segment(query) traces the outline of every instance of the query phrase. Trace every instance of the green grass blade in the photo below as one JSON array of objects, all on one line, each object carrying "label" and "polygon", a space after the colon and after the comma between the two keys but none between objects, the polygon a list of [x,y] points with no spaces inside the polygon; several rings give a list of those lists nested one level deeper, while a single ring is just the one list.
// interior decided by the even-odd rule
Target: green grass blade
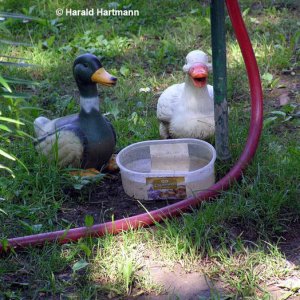
[{"label": "green grass blade", "polygon": [[[0,208],[0,212],[6,215],[8,215],[4,210]],[[2,167],[2,165],[0,165],[0,170]],[[4,169],[8,169],[9,170],[8,168],[4,167]]]},{"label": "green grass blade", "polygon": [[12,156],[6,152],[4,150],[0,149],[0,155],[1,155],[11,160],[15,161],[16,159]]},{"label": "green grass blade", "polygon": [[22,57],[18,57],[7,55],[0,55],[0,57],[6,58],[9,59],[24,60],[30,61],[32,59]]},{"label": "green grass blade", "polygon": [[0,97],[1,96],[5,98],[14,99],[18,99],[22,98],[23,99],[27,99],[32,97],[32,95],[24,93],[10,93],[2,92],[4,93],[0,93]]},{"label": "green grass blade", "polygon": [[19,62],[14,62],[0,61],[0,65],[8,66],[17,67],[34,67],[37,65],[25,63]]},{"label": "green grass blade", "polygon": [[2,124],[0,124],[0,130],[1,130],[11,133],[12,132],[11,129],[6,126]]},{"label": "green grass blade", "polygon": [[[41,84],[40,83],[36,81],[28,80],[17,78],[7,77],[3,77],[7,83],[13,84],[24,85],[33,85],[37,86]],[[1,77],[0,79],[1,81]]]},{"label": "green grass blade", "polygon": [[36,139],[29,134],[25,132],[20,130],[16,130],[17,135],[20,137],[26,137],[32,139],[30,140],[34,140]]},{"label": "green grass blade", "polygon": [[6,80],[0,75],[0,84],[11,93],[12,91],[9,85],[8,85]]},{"label": "green grass blade", "polygon": [[24,123],[18,120],[16,120],[11,118],[5,117],[0,117],[0,121],[3,121],[16,124],[19,125],[24,125]]},{"label": "green grass blade", "polygon": [[25,164],[19,159],[16,157],[10,154],[9,154],[2,149],[0,149],[0,155],[1,155],[7,158],[7,159],[11,159],[10,160],[18,162],[26,171],[29,175],[29,171]]},{"label": "green grass blade", "polygon": [[16,157],[15,156],[15,160],[24,168],[27,173],[28,175],[29,173],[29,171],[25,164],[19,159]]},{"label": "green grass blade", "polygon": [[12,41],[3,39],[0,39],[0,45],[1,43],[4,44],[16,46],[21,46],[32,47],[32,44],[21,42]]},{"label": "green grass blade", "polygon": [[37,17],[27,16],[22,14],[12,13],[4,12],[0,12],[0,18],[8,19],[9,18],[16,19],[20,19],[24,21],[37,21],[41,19]]},{"label": "green grass blade", "polygon": [[0,169],[2,169],[10,173],[13,178],[15,177],[13,171],[9,168],[1,164],[0,165]]}]

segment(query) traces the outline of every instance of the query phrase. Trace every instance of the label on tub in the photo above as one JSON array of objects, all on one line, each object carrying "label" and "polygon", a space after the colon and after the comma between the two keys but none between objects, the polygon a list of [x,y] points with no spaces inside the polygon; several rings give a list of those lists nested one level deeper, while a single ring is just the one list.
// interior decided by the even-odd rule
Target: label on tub
[{"label": "label on tub", "polygon": [[185,178],[183,177],[147,177],[146,180],[148,199],[149,200],[160,200],[167,199],[172,200],[181,199],[185,199],[187,195],[186,193]]}]

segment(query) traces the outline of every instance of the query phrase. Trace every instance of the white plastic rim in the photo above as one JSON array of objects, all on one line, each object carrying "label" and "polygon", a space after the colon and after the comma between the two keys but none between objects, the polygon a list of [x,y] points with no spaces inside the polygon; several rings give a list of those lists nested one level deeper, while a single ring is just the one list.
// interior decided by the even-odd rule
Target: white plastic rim
[{"label": "white plastic rim", "polygon": [[[121,150],[118,154],[116,158],[116,162],[121,171],[121,175],[125,173],[132,176],[142,176],[146,177],[149,176],[149,173],[143,172],[139,172],[131,170],[127,168],[121,163],[122,157],[123,157],[132,150],[137,148],[142,147],[158,144],[171,144],[184,143],[200,145],[205,146],[208,151],[212,154],[212,158],[210,160],[208,164],[201,168],[194,170],[195,171],[182,172],[183,175],[192,175],[199,172],[204,173],[212,169],[214,165],[216,158],[216,150],[212,145],[205,141],[196,139],[188,138],[184,138],[182,139],[177,139],[155,140],[145,141],[132,144]],[[165,173],[160,176],[174,176],[174,173]],[[156,174],[159,176],[161,175]]]}]

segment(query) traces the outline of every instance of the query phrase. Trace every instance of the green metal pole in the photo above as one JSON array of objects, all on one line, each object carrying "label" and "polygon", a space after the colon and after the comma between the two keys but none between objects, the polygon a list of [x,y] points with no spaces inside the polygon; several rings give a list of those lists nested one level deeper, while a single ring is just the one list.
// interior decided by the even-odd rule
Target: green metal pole
[{"label": "green metal pole", "polygon": [[231,157],[229,149],[228,128],[228,109],[226,97],[227,92],[226,69],[226,50],[225,27],[225,9],[224,0],[211,0],[211,25],[212,47],[213,71],[214,104],[215,116],[215,144],[217,156],[220,160],[226,160]]}]

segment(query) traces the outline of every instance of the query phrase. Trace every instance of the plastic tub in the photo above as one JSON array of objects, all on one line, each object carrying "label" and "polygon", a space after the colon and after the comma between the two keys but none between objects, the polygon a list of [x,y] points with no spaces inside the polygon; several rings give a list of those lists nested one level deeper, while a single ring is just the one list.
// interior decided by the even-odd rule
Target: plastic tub
[{"label": "plastic tub", "polygon": [[215,183],[214,169],[214,165],[216,157],[216,152],[213,146],[205,141],[194,139],[173,139],[169,140],[154,140],[141,142],[133,144],[123,149],[117,156],[116,161],[120,169],[123,187],[126,194],[137,199],[144,200],[183,199],[209,187]]}]

